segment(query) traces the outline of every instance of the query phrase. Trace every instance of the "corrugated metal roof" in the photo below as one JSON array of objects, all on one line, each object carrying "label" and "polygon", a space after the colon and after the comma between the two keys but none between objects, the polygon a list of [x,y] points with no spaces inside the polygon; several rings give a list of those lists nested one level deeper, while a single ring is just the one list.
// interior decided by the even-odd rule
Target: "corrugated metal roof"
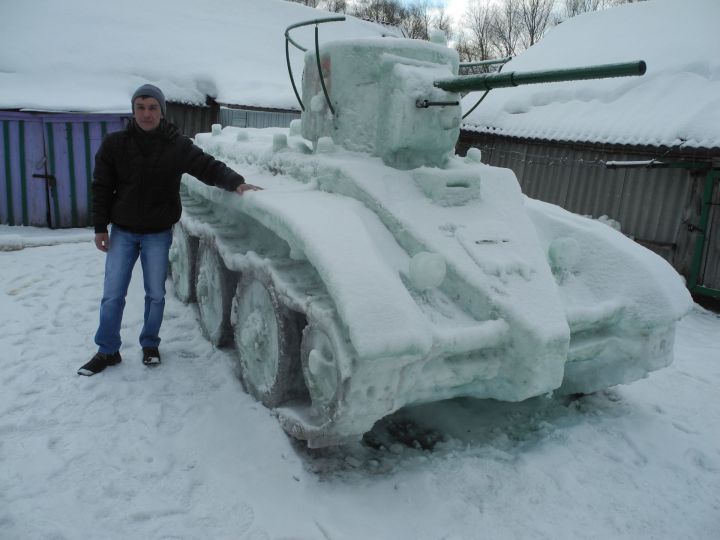
[{"label": "corrugated metal roof", "polygon": [[[493,90],[484,101],[467,119],[463,129],[511,137],[633,146],[646,145],[659,147],[720,148],[720,40],[717,36],[717,22],[720,18],[720,3],[716,0],[655,0],[624,5],[575,17],[550,30],[542,40],[504,66],[503,72],[555,69],[642,59],[647,62],[647,74],[639,77],[542,84]],[[467,110],[474,104],[476,96],[470,94],[462,103]]]}]

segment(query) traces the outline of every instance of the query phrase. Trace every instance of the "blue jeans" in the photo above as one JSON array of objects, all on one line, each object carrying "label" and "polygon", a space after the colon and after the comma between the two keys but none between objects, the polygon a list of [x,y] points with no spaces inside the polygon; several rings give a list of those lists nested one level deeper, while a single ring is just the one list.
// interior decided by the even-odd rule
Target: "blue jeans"
[{"label": "blue jeans", "polygon": [[100,309],[100,322],[95,338],[99,353],[112,354],[119,350],[121,344],[120,331],[126,296],[131,278],[133,267],[140,256],[143,273],[145,296],[144,325],[139,339],[141,347],[158,347],[160,342],[159,332],[163,317],[165,301],[165,282],[168,272],[168,254],[172,239],[172,230],[146,234],[134,233],[113,225],[111,229],[109,247],[106,258],[103,296]]}]

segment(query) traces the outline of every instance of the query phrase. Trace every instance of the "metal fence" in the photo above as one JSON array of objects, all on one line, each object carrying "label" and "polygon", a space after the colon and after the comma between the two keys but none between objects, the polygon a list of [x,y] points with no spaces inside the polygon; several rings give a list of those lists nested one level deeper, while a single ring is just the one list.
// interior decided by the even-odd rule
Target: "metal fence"
[{"label": "metal fence", "polygon": [[218,118],[219,108],[216,104],[211,106],[199,106],[167,102],[167,119],[172,123],[178,127],[181,133],[189,137],[194,137],[197,133],[210,131],[212,124],[218,123]]},{"label": "metal fence", "polygon": [[[664,257],[683,275],[692,279],[694,268],[698,270],[697,281],[689,286],[701,285],[712,290],[720,290],[720,216],[715,209],[720,196],[717,176],[714,185],[706,179],[711,166],[685,167],[682,163],[670,168],[629,168],[607,169],[604,162],[645,160],[657,157],[657,153],[638,153],[627,150],[612,151],[602,147],[536,142],[464,133],[458,146],[459,153],[464,153],[470,145],[481,149],[483,163],[509,168],[515,172],[524,193],[530,197],[556,204],[572,212],[597,218],[605,215],[619,222],[624,233]],[[704,207],[708,224],[702,224]],[[703,238],[699,248],[700,234]]]},{"label": "metal fence", "polygon": [[300,112],[282,111],[263,111],[243,109],[220,107],[220,122],[223,127],[228,126],[255,128],[280,127],[289,127],[291,121],[300,118]]}]

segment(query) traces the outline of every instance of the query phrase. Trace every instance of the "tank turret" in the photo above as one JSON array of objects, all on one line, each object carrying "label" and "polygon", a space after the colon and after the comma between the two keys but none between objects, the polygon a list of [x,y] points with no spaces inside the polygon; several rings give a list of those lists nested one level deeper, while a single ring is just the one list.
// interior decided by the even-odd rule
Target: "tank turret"
[{"label": "tank turret", "polygon": [[[440,45],[408,39],[369,38],[328,43],[320,48],[320,63],[329,101],[325,98],[313,50],[306,53],[302,92],[305,109],[302,114],[302,135],[315,142],[322,137],[331,137],[334,142],[350,150],[363,151],[379,157],[388,165],[404,170],[421,166],[442,166],[453,150],[459,136],[461,113],[458,95],[433,86],[434,80],[458,74],[459,59],[456,51]],[[418,108],[415,103],[423,100],[447,105]]]},{"label": "tank turret", "polygon": [[[334,142],[350,150],[363,151],[382,158],[387,165],[401,169],[412,169],[420,166],[443,167],[453,153],[460,131],[461,120],[460,93],[539,83],[643,75],[647,69],[643,61],[521,73],[516,72],[458,76],[459,58],[456,51],[442,45],[411,39],[369,38],[329,42],[314,50],[306,50],[302,86],[302,136],[316,143],[321,137],[331,137]],[[343,20],[339,17],[310,22],[315,23]]]}]

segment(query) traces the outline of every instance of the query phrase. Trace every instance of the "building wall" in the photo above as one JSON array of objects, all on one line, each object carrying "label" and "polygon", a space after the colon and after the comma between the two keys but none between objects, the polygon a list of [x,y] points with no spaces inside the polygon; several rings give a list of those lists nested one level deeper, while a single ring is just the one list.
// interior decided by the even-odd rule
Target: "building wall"
[{"label": "building wall", "polygon": [[[124,128],[129,120],[130,114],[110,114],[38,113],[14,111],[0,111],[0,224],[41,226],[54,228],[83,227],[91,224],[91,186],[95,155],[105,134]],[[212,124],[218,123],[220,107],[211,102],[205,107],[168,103],[167,118],[181,129],[182,134],[192,137],[197,133],[210,131]],[[238,125],[244,127],[287,127],[292,119],[299,118],[299,114],[288,111],[271,111],[224,109],[232,112],[226,113],[224,125]]]},{"label": "building wall", "polygon": [[705,228],[706,232],[706,238],[702,258],[700,264],[698,280],[698,284],[707,287],[714,289],[720,289],[720,168],[715,171],[715,175],[713,180],[714,186],[711,197],[709,201],[709,217],[708,222]]},{"label": "building wall", "polygon": [[90,188],[95,155],[105,134],[122,128],[126,125],[129,115],[60,114],[9,111],[0,111],[0,210],[0,224],[58,227],[83,227],[91,224]]},{"label": "building wall", "polygon": [[[595,218],[607,216],[619,222],[624,233],[664,257],[683,275],[689,277],[696,249],[706,171],[680,168],[629,168],[607,169],[605,161],[639,161],[657,158],[664,152],[656,148],[637,149],[605,147],[598,145],[577,145],[521,140],[463,131],[456,151],[463,156],[471,145],[480,149],[483,163],[513,169],[524,193],[530,197],[556,204],[570,211]],[[715,210],[708,232],[703,267],[705,273],[700,276],[708,287],[720,289],[720,272],[715,261],[720,260],[720,224]],[[669,160],[712,161],[708,156],[690,155],[672,155]],[[714,196],[720,198],[717,187]]]},{"label": "building wall", "polygon": [[193,137],[198,133],[209,132],[213,124],[218,123],[219,107],[214,102],[210,102],[208,106],[196,106],[170,102],[167,105],[167,119],[172,123],[178,127],[181,133],[189,137]]},{"label": "building wall", "polygon": [[289,127],[291,121],[300,118],[300,113],[292,111],[273,111],[232,108],[220,107],[220,122],[223,127],[228,126],[256,128],[279,127]]}]

